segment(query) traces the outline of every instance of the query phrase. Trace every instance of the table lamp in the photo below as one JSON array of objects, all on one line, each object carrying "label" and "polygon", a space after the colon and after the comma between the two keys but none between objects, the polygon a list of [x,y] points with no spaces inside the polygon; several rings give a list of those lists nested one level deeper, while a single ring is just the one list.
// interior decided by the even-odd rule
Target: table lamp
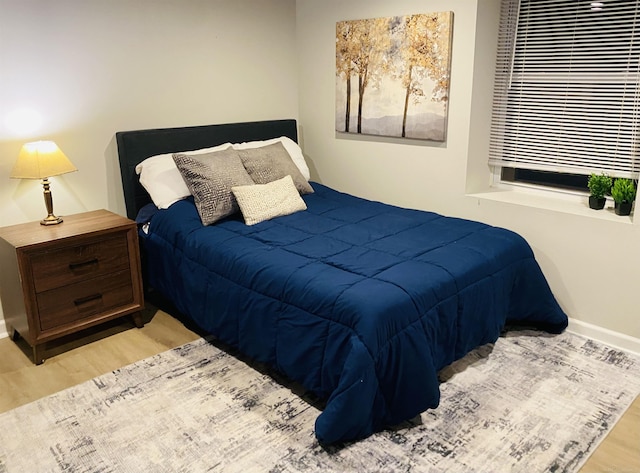
[{"label": "table lamp", "polygon": [[42,183],[44,190],[44,197],[46,208],[48,213],[47,217],[40,222],[43,225],[53,225],[62,223],[62,218],[56,217],[53,213],[53,201],[50,189],[49,177],[59,175],[78,170],[53,141],[38,141],[36,142],[26,143],[22,147],[15,165],[10,176],[11,178],[30,179],[42,179]]}]

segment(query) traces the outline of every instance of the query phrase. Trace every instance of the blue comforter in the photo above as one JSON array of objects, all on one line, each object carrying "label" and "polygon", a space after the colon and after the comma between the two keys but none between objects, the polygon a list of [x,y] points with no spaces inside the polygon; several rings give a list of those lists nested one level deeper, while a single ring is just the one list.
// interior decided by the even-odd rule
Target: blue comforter
[{"label": "blue comforter", "polygon": [[439,406],[438,371],[476,347],[496,340],[507,322],[522,323],[556,333],[567,327],[567,318],[555,300],[527,242],[514,232],[472,221],[446,217],[430,212],[410,210],[365,200],[313,183],[315,193],[304,196],[308,210],[247,227],[238,216],[204,227],[190,198],[153,215],[148,234],[141,232],[148,268],[149,282],[206,331],[258,361],[267,363],[327,401],[315,424],[315,433],[320,442],[330,443],[361,438]]}]

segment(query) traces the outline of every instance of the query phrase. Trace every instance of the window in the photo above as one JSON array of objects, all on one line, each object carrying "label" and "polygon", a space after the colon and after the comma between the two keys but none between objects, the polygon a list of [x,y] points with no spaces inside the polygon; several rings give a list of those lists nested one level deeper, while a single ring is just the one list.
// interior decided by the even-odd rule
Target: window
[{"label": "window", "polygon": [[638,123],[640,114],[639,79],[640,33],[639,2],[635,0],[604,0],[597,2],[582,0],[503,0],[502,4],[493,106],[489,164],[501,170],[502,180],[530,182],[557,187],[586,188],[586,177],[592,172],[637,179],[640,168],[638,153]]}]

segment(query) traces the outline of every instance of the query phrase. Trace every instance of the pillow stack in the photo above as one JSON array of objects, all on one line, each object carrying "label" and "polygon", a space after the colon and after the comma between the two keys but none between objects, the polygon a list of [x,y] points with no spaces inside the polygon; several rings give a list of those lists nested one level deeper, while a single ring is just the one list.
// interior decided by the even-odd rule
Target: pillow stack
[{"label": "pillow stack", "polygon": [[193,194],[195,204],[203,224],[210,225],[241,210],[246,225],[251,225],[279,216],[287,215],[307,208],[300,195],[314,192],[308,181],[309,171],[299,146],[287,136],[271,140],[232,144],[228,143],[218,146],[195,151],[160,155],[149,158],[135,167],[141,182],[158,208],[168,208],[171,204]]}]

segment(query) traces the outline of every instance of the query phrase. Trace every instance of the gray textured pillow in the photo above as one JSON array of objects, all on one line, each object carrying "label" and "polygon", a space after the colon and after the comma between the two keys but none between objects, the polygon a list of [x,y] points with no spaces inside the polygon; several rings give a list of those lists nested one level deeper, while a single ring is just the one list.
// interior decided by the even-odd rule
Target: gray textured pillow
[{"label": "gray textured pillow", "polygon": [[229,149],[210,153],[197,155],[174,154],[173,158],[194,198],[195,203],[203,224],[208,225],[239,211],[237,202],[230,189],[234,186],[252,185],[253,181],[245,169],[236,150]]},{"label": "gray textured pillow", "polygon": [[299,169],[293,161],[281,141],[273,144],[257,148],[245,149],[238,150],[239,155],[245,168],[255,184],[265,184],[282,178],[287,175],[291,176],[296,188],[300,194],[306,194],[314,192],[312,187],[301,173]]},{"label": "gray textured pillow", "polygon": [[231,189],[236,198],[245,221],[246,225],[252,225],[280,216],[288,215],[302,210],[306,210],[306,205],[295,187],[291,176],[287,175],[281,179],[265,184],[256,184],[248,186],[236,186]]}]

